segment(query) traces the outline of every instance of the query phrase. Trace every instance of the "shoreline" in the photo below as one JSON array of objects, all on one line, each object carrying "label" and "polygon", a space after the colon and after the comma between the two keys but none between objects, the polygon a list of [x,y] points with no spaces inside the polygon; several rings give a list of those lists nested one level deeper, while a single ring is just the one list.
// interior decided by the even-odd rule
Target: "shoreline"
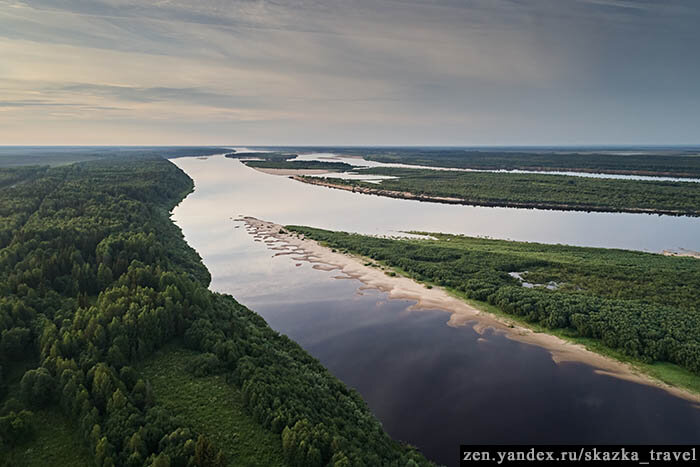
[{"label": "shoreline", "polygon": [[565,211],[600,212],[607,213],[626,213],[660,215],[696,217],[700,216],[700,212],[689,213],[681,211],[640,208],[630,208],[612,209],[600,206],[590,206],[529,202],[514,202],[510,201],[496,202],[481,200],[470,200],[461,198],[420,195],[414,193],[336,183],[332,183],[320,178],[316,180],[304,178],[302,174],[290,175],[291,179],[307,184],[348,191],[356,193],[401,199],[448,204],[455,204],[477,206],[534,209]]},{"label": "shoreline", "polygon": [[266,168],[254,167],[245,165],[250,168],[269,175],[292,176],[317,175],[332,173],[332,171],[324,169],[290,169],[270,168]]},{"label": "shoreline", "polygon": [[313,268],[326,271],[338,270],[343,276],[336,277],[358,279],[363,285],[360,289],[376,289],[388,294],[388,298],[415,301],[410,310],[440,310],[451,314],[447,324],[451,326],[471,326],[480,334],[489,328],[511,339],[523,343],[538,346],[547,350],[556,364],[568,362],[583,363],[593,367],[594,372],[645,385],[660,388],[673,395],[700,404],[700,394],[665,383],[643,372],[632,365],[587,349],[582,345],[545,332],[539,332],[516,322],[480,309],[452,295],[446,290],[437,286],[429,288],[405,276],[389,276],[383,269],[367,266],[361,258],[336,252],[298,234],[285,230],[284,226],[250,217],[241,217],[235,220],[244,223],[247,231],[257,241],[265,243],[269,248],[276,251],[275,256],[290,255],[295,262],[310,262]]},{"label": "shoreline", "polygon": [[662,254],[666,256],[685,257],[695,258],[696,259],[700,259],[700,252],[682,249],[681,251],[663,250]]}]

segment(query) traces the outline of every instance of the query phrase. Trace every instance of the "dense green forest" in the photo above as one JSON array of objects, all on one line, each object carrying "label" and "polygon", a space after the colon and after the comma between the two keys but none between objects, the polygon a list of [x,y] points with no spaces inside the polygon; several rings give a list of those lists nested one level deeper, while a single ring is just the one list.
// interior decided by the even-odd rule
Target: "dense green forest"
[{"label": "dense green forest", "polygon": [[[287,228],[342,252],[360,255],[384,264],[420,281],[446,287],[467,298],[491,304],[503,312],[549,329],[564,330],[570,335],[591,338],[607,347],[644,362],[672,362],[700,376],[700,260],[686,257],[674,257],[631,251],[516,242],[440,234],[428,234],[436,239],[391,239],[328,231],[306,227],[288,226]],[[540,286],[524,287],[519,280],[508,273],[518,272],[526,282]]]},{"label": "dense green forest", "polygon": [[563,147],[551,148],[505,147],[477,148],[434,147],[405,147],[302,146],[298,147],[279,147],[261,148],[275,151],[312,152],[332,153],[362,157],[367,160],[388,163],[400,163],[413,165],[490,170],[522,170],[571,171],[599,173],[685,177],[700,178],[700,147],[677,147],[659,148],[639,147],[579,148]]},{"label": "dense green forest", "polygon": [[323,161],[283,161],[265,160],[263,161],[246,161],[245,165],[255,168],[287,169],[300,170],[326,170],[336,172],[341,172],[353,169],[353,166],[349,164],[341,162]]},{"label": "dense green forest", "polygon": [[616,155],[608,153],[590,153],[524,152],[473,150],[439,150],[435,151],[415,150],[402,150],[394,152],[372,152],[365,155],[365,159],[380,162],[389,162],[440,167],[465,168],[487,170],[529,170],[574,171],[618,174],[659,175],[682,177],[700,177],[700,150],[672,151],[668,154],[648,154]]},{"label": "dense green forest", "polygon": [[[351,465],[427,465],[420,453],[389,438],[356,391],[347,388],[296,343],[272,330],[261,317],[229,297],[209,291],[209,273],[169,217],[169,211],[194,187],[191,179],[173,164],[157,156],[134,157],[114,157],[48,169],[30,168],[20,182],[0,189],[0,249],[0,465],[46,465],[44,448],[57,442],[64,448],[51,463],[80,464],[83,454],[99,466],[216,466],[244,462],[255,433],[266,433],[260,443],[276,441],[282,461],[290,466]],[[177,408],[180,403],[204,404],[221,394],[237,395],[225,409],[241,420],[242,436],[223,433],[231,424],[219,427],[208,418],[192,417],[192,407]],[[195,379],[215,377],[217,387],[206,393],[208,386]],[[178,382],[200,388],[179,394]],[[188,351],[185,368],[172,363]],[[8,181],[17,175],[11,171],[3,175]],[[67,446],[82,445],[86,454]]]},{"label": "dense green forest", "polygon": [[226,154],[225,157],[229,158],[238,159],[254,159],[267,161],[272,162],[282,162],[297,157],[297,154],[293,153],[283,152],[238,152],[234,151]]},{"label": "dense green forest", "polygon": [[491,170],[527,170],[572,171],[600,173],[688,177],[700,178],[700,147],[678,148],[622,148],[618,147],[587,149],[564,148],[478,148],[418,147],[293,147],[274,149],[281,150],[312,152],[331,152],[340,154],[360,156],[367,160],[388,163],[400,163],[414,165]]},{"label": "dense green forest", "polygon": [[[505,206],[568,210],[659,213],[696,216],[700,215],[700,183],[688,182],[623,180],[544,174],[526,174],[446,171],[381,167],[357,170],[359,174],[386,175],[398,178],[382,180],[379,185],[357,180],[327,179],[334,184],[356,187],[374,194],[397,197],[405,197],[403,193],[409,192],[416,197],[427,200],[438,197],[455,198],[441,201],[490,206]],[[315,178],[307,178],[303,181],[314,182]]]},{"label": "dense green forest", "polygon": [[80,146],[76,147],[70,146],[0,146],[0,167],[10,167],[34,165],[41,166],[47,165],[54,166],[78,162],[123,156],[142,157],[166,154],[169,158],[212,155],[226,152],[228,149],[216,147],[183,147],[171,146],[167,147],[147,146]]}]

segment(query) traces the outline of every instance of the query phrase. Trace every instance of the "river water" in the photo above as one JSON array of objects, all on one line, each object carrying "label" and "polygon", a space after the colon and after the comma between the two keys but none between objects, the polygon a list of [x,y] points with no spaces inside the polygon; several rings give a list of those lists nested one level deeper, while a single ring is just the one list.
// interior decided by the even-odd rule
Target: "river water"
[{"label": "river water", "polygon": [[681,248],[700,251],[700,219],[687,217],[547,211],[434,204],[364,195],[303,184],[284,177],[262,174],[234,160],[215,155],[206,159],[186,158],[172,160],[195,180],[195,190],[173,211],[173,219],[181,227],[189,244],[198,251],[212,274],[212,290],[229,293],[264,317],[273,328],[293,338],[345,383],[358,390],[392,437],[414,444],[436,462],[457,466],[459,444],[482,443],[696,443],[700,438],[700,411],[696,405],[653,387],[632,383],[596,373],[594,368],[580,363],[555,364],[546,349],[516,342],[488,331],[481,335],[469,327],[447,327],[448,314],[440,311],[410,310],[411,301],[387,299],[385,292],[361,289],[362,284],[354,279],[337,280],[337,272],[316,270],[285,255],[274,257],[274,252],[252,238],[234,218],[247,215],[275,222],[390,236],[404,230],[447,232],[519,240],[656,251]]},{"label": "river water", "polygon": [[[300,154],[292,161],[328,161],[343,162],[359,168],[374,168],[385,167],[392,168],[427,169],[441,171],[474,172],[503,173],[519,174],[556,175],[574,176],[578,177],[628,180],[685,182],[700,183],[700,179],[696,178],[685,178],[662,176],[626,175],[602,173],[593,173],[570,171],[523,170],[517,169],[507,170],[503,169],[499,170],[493,170],[424,166],[420,165],[413,165],[398,163],[385,163],[366,160],[355,157],[351,157],[330,153],[310,153],[308,154]],[[240,152],[248,152],[247,148],[242,148]]]}]

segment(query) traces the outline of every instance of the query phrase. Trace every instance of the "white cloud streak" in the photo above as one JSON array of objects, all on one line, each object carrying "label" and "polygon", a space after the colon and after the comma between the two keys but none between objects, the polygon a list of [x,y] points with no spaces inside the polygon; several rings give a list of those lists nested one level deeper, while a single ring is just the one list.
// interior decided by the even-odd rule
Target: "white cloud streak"
[{"label": "white cloud streak", "polygon": [[527,144],[645,142],[683,143],[698,138],[691,122],[700,120],[697,48],[700,5],[694,1],[608,0],[435,0],[221,1],[72,0],[0,1],[0,143],[116,143],[128,133],[133,143],[174,144]]}]

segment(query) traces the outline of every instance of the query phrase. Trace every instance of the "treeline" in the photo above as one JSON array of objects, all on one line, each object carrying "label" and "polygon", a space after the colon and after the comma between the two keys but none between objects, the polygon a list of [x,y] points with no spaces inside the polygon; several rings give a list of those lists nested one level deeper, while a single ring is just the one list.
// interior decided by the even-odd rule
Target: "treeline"
[{"label": "treeline", "polygon": [[21,146],[0,147],[0,167],[11,167],[37,165],[35,166],[58,165],[100,159],[119,157],[148,157],[161,156],[171,158],[180,157],[203,156],[225,153],[229,149],[214,147],[184,147],[168,146],[164,147],[150,146],[101,146],[97,147],[83,146],[72,147],[68,146],[39,147]]},{"label": "treeline", "polygon": [[685,177],[700,178],[700,149],[688,149],[660,150],[651,154],[646,150],[639,150],[640,154],[631,149],[632,154],[612,154],[608,152],[557,152],[553,150],[532,151],[522,150],[494,150],[410,148],[366,148],[348,148],[345,153],[361,155],[367,160],[388,163],[399,163],[415,165],[486,170],[528,170],[569,171],[617,174]]},{"label": "treeline", "polygon": [[[179,230],[169,219],[169,212],[193,187],[191,179],[165,159],[139,157],[102,160],[45,170],[32,181],[0,190],[0,206],[14,228],[0,253],[0,456],[8,466],[17,460],[5,455],[13,446],[30,443],[36,407],[58,406],[72,419],[99,466],[221,466],[229,462],[204,433],[196,433],[183,418],[159,406],[148,382],[136,371],[137,363],[174,339],[183,339],[190,347],[216,355],[233,383],[242,386],[247,407],[260,423],[279,435],[289,465],[411,465],[428,463],[418,452],[389,439],[356,392],[349,390],[295,343],[271,330],[262,318],[227,296],[208,291],[209,275],[196,252],[185,243]],[[1,379],[33,361],[39,362],[16,381]]]},{"label": "treeline", "polygon": [[360,174],[392,176],[396,178],[382,180],[380,185],[356,180],[332,179],[334,184],[360,188],[370,193],[387,196],[405,197],[404,192],[421,199],[447,202],[439,198],[448,198],[450,202],[458,202],[466,204],[568,210],[653,213],[696,216],[700,215],[700,183],[690,182],[624,180],[545,174],[528,174],[446,171],[381,167],[357,170]]},{"label": "treeline", "polygon": [[352,165],[343,162],[321,161],[283,161],[269,160],[259,161],[251,160],[244,163],[249,167],[258,168],[287,169],[300,170],[325,170],[337,172],[347,171],[353,169]]},{"label": "treeline", "polygon": [[[368,257],[400,270],[418,280],[451,288],[473,299],[490,303],[507,313],[515,315],[548,328],[569,330],[572,335],[597,339],[606,346],[646,362],[672,362],[700,375],[700,261],[693,258],[670,257],[638,252],[490,240],[431,233],[437,240],[386,239],[296,226],[286,227],[341,251]],[[558,283],[557,290],[549,290],[545,287],[524,288],[509,272],[521,272],[525,280],[538,284]]]},{"label": "treeline", "polygon": [[238,152],[234,151],[225,155],[225,157],[229,158],[238,159],[258,159],[266,161],[275,162],[281,162],[296,158],[298,154],[283,152]]}]

